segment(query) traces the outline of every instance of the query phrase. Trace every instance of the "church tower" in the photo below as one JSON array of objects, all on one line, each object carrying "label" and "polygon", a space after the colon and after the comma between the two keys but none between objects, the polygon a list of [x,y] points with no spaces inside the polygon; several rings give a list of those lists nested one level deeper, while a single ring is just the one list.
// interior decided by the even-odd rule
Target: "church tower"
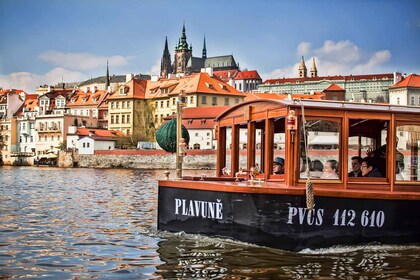
[{"label": "church tower", "polygon": [[315,58],[313,58],[312,65],[310,72],[310,76],[313,77],[318,77],[317,67],[316,66],[315,62]]},{"label": "church tower", "polygon": [[160,76],[163,78],[167,78],[168,76],[168,74],[172,73],[171,60],[171,59],[168,47],[167,38],[166,36],[165,41],[165,45],[162,58],[161,61],[161,71]]},{"label": "church tower", "polygon": [[301,65],[300,63],[299,70],[299,77],[302,78],[306,78],[307,76],[307,69],[305,63],[304,58],[302,55]]},{"label": "church tower", "polygon": [[206,45],[206,41],[204,36],[204,41],[202,53],[202,58],[205,59],[207,58]]},{"label": "church tower", "polygon": [[192,56],[192,46],[189,47],[187,42],[186,39],[187,39],[185,31],[185,22],[183,25],[182,34],[178,44],[175,48],[175,58],[173,68],[173,72],[177,74],[182,73],[186,74],[187,72],[187,64],[190,59]]}]

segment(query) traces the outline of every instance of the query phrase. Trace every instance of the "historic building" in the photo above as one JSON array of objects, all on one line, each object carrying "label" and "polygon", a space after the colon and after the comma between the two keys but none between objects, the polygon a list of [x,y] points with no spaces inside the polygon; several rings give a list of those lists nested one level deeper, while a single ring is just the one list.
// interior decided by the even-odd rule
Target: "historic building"
[{"label": "historic building", "polygon": [[181,36],[175,48],[174,61],[172,63],[167,40],[167,36],[165,39],[165,44],[161,62],[161,66],[160,77],[165,78],[171,77],[171,74],[180,75],[187,75],[200,72],[202,68],[212,67],[214,71],[225,70],[240,69],[233,56],[234,55],[228,55],[212,57],[207,57],[206,41],[204,37],[202,53],[201,57],[194,57],[192,51],[193,51],[192,44],[188,44],[185,28],[185,24],[184,23]]},{"label": "historic building", "polygon": [[334,84],[345,90],[345,100],[350,101],[375,102],[389,102],[389,87],[401,80],[401,73],[370,74],[364,75],[352,75],[318,76],[318,70],[315,62],[315,58],[313,58],[309,77],[308,75],[304,58],[303,56],[298,70],[298,78],[288,78],[268,79],[258,86],[258,92],[265,92],[291,94],[301,93],[310,94],[311,92],[322,91]]},{"label": "historic building", "polygon": [[132,139],[133,145],[136,146],[138,141],[150,141],[154,139],[155,131],[153,121],[153,114],[145,97],[146,88],[149,81],[143,80],[137,78],[133,78],[118,88],[116,92],[111,95],[108,99],[108,129],[113,130],[118,130],[123,132]]},{"label": "historic building", "polygon": [[227,83],[214,76],[211,68],[206,68],[206,72],[194,73],[188,76],[180,77],[153,79],[147,83],[146,98],[150,100],[154,113],[154,121],[156,128],[160,125],[166,117],[170,116],[176,112],[179,94],[183,93],[186,97],[186,107],[224,106],[230,106],[242,102],[246,95],[239,91]]},{"label": "historic building", "polygon": [[390,94],[390,103],[397,105],[403,105],[420,106],[420,75],[415,74],[411,74],[399,82],[389,88]]}]

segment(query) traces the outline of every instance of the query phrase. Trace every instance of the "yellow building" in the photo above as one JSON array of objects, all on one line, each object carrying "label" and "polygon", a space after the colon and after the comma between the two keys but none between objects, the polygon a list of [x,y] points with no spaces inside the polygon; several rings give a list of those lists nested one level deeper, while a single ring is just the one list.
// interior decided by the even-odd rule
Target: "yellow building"
[{"label": "yellow building", "polygon": [[154,121],[156,128],[160,125],[166,117],[176,113],[176,105],[180,93],[186,94],[186,107],[228,106],[237,104],[243,101],[246,95],[215,76],[213,76],[213,72],[209,67],[205,72],[197,73],[187,76],[168,79],[164,78],[148,81],[146,92],[146,99],[150,99],[154,115]]},{"label": "yellow building", "polygon": [[145,92],[147,84],[147,80],[132,79],[124,85],[119,87],[113,94],[108,97],[108,130],[117,130],[121,131],[131,138],[134,144],[140,141],[149,141],[154,139],[154,129],[152,115],[146,99],[145,98]]}]

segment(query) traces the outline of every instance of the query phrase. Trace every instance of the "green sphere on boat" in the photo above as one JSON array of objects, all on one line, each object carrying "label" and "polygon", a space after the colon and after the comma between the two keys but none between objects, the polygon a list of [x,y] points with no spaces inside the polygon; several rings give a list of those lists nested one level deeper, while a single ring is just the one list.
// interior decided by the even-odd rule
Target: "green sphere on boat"
[{"label": "green sphere on boat", "polygon": [[[164,150],[172,153],[176,152],[176,145],[177,145],[176,141],[177,123],[177,119],[173,119],[163,124],[156,132],[156,140],[160,147]],[[190,137],[187,129],[183,124],[181,128],[182,132],[182,138],[184,138],[186,143],[189,144]]]}]

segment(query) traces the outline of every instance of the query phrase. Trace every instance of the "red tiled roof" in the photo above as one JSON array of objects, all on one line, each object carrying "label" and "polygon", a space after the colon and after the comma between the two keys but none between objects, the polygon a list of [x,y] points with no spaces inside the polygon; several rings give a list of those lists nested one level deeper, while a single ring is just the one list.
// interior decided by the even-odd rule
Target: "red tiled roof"
[{"label": "red tiled roof", "polygon": [[213,119],[229,108],[229,106],[207,106],[205,107],[187,107],[183,109],[183,113],[182,115],[183,119],[196,119],[211,118]]},{"label": "red tiled roof", "polygon": [[307,77],[301,78],[287,78],[273,79],[269,79],[263,82],[263,84],[273,84],[280,83],[278,84],[291,83],[310,81],[317,81],[328,80],[332,81],[337,80],[344,80],[348,81],[355,80],[368,80],[379,79],[377,80],[384,79],[392,79],[394,78],[394,74],[390,73],[392,74],[380,74],[358,75],[354,75],[344,76],[340,75],[332,76]]},{"label": "red tiled roof", "polygon": [[391,88],[396,88],[411,87],[420,88],[420,75],[415,74],[411,74],[401,81],[390,87]]},{"label": "red tiled roof", "polygon": [[[245,101],[255,100],[256,99],[269,99],[280,100],[284,100],[289,98],[289,94],[268,93],[250,93],[252,92],[246,94],[248,95],[245,97]],[[291,94],[291,98],[294,99],[321,99],[326,95],[320,92],[316,92],[313,94]]]},{"label": "red tiled roof", "polygon": [[195,73],[185,77],[166,79],[160,79],[156,82],[148,81],[146,92],[146,98],[165,98],[172,95],[178,95],[182,90],[185,94],[194,93],[203,93],[224,95],[233,96],[239,96],[243,97],[246,95],[215,76],[211,77],[208,73]]},{"label": "red tiled roof", "polygon": [[67,103],[67,106],[70,107],[92,106],[97,107],[102,98],[106,93],[106,91],[104,90],[99,90],[94,93],[88,92],[86,93],[82,91],[78,91],[73,94],[70,99]]},{"label": "red tiled roof", "polygon": [[244,80],[253,79],[262,80],[260,76],[256,70],[252,70],[248,71],[244,71],[240,72],[235,76],[234,80]]},{"label": "red tiled roof", "polygon": [[344,91],[344,89],[336,84],[331,84],[329,87],[324,90],[324,92],[327,91]]},{"label": "red tiled roof", "polygon": [[124,136],[126,135],[122,132],[118,130],[108,130],[102,129],[84,128],[78,128],[75,134],[81,136],[86,136],[105,137],[109,137]]},{"label": "red tiled roof", "polygon": [[108,99],[144,99],[147,86],[147,80],[133,79],[131,81],[127,82],[124,86],[125,90],[123,95],[120,95],[118,91],[114,94],[113,95],[108,97]]},{"label": "red tiled roof", "polygon": [[235,77],[239,71],[235,69],[231,70],[228,70],[214,71],[213,74],[215,76],[226,82],[230,81],[228,80]]}]

